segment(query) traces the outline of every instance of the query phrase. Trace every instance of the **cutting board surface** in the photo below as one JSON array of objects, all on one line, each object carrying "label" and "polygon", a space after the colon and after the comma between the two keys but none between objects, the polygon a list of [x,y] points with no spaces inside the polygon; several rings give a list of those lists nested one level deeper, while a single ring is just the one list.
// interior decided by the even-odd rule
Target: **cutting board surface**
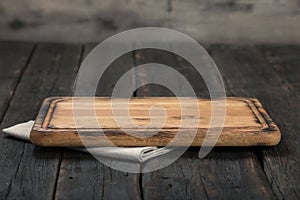
[{"label": "cutting board surface", "polygon": [[[103,97],[90,98],[52,97],[45,100],[37,117],[36,122],[31,132],[31,141],[36,144],[44,146],[83,146],[83,141],[85,146],[112,146],[107,140],[107,137],[114,145],[121,146],[166,146],[172,141],[180,128],[183,134],[180,134],[180,140],[172,145],[179,146],[184,146],[187,139],[195,131],[196,135],[191,146],[201,146],[209,128],[220,128],[219,124],[210,124],[212,115],[211,101],[208,99],[198,99],[198,109],[195,105],[195,100],[188,98],[181,98],[181,105],[177,98],[168,97],[146,98],[135,98],[130,100],[128,104],[126,99],[114,99],[112,104],[112,99]],[[278,144],[280,137],[280,131],[260,104],[258,100],[247,98],[228,98],[226,101],[226,113],[222,133],[218,139],[217,146],[244,146],[265,145],[269,146]],[[222,118],[221,114],[214,115],[214,119]],[[214,101],[214,103],[221,103],[221,101]]]}]

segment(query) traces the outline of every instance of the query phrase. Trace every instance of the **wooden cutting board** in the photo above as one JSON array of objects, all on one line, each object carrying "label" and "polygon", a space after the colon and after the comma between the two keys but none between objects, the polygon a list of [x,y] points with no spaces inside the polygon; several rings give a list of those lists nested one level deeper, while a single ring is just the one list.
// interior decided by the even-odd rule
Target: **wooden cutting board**
[{"label": "wooden cutting board", "polygon": [[[111,105],[111,99],[99,97],[95,98],[95,115],[91,117],[91,106],[94,99],[90,98],[53,97],[45,99],[40,110],[30,136],[31,141],[35,144],[43,146],[71,146],[75,147],[83,146],[82,140],[84,140],[84,144],[88,146],[112,146],[105,141],[107,137],[114,145],[121,146],[165,146],[172,141],[178,130],[178,126],[188,136],[191,130],[197,130],[196,135],[191,146],[201,146],[205,137],[209,126],[211,115],[211,101],[208,99],[198,99],[200,118],[198,115],[199,123],[195,123],[196,112],[198,112],[192,104],[192,99],[188,98],[184,98],[184,106],[190,110],[188,114],[182,115],[177,98],[167,97],[145,98],[134,98],[129,101],[129,112],[133,123],[139,126],[134,126],[123,116],[125,108],[125,99],[116,99],[114,105],[114,112],[118,114],[118,118],[122,123],[121,130],[113,115]],[[260,103],[257,99],[249,98],[227,98],[226,103],[226,117],[222,132],[215,146],[271,146],[279,143],[281,135],[279,130]],[[155,135],[151,136],[147,135],[152,130],[157,130],[157,124],[162,124],[163,121],[163,125]],[[182,139],[174,145],[183,146],[186,139],[184,133]],[[153,108],[157,105],[164,109],[165,115],[161,115],[162,109],[152,109],[149,116],[149,109]],[[99,124],[105,133],[99,134]],[[131,133],[138,133],[146,137],[138,137]],[[75,106],[77,114],[75,119],[73,113]],[[184,124],[181,124],[181,119],[184,119]],[[81,136],[79,136],[78,131],[80,132]],[[75,121],[77,126],[76,130]]]}]

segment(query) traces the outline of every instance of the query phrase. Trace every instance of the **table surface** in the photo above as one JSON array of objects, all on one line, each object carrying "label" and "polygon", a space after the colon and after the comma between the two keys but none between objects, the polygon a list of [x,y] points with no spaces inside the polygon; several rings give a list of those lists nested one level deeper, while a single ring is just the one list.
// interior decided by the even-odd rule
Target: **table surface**
[{"label": "table surface", "polygon": [[[216,148],[205,158],[201,160],[197,158],[198,148],[191,148],[179,159],[167,167],[154,172],[142,174],[133,174],[116,171],[100,163],[90,155],[62,148],[42,148],[20,140],[8,137],[0,132],[0,199],[105,199],[243,199],[300,199],[300,137],[296,135],[299,131],[300,109],[300,46],[286,45],[245,45],[247,46],[215,44],[205,46],[219,68],[224,80],[228,96],[241,96],[258,98],[282,132],[282,139],[279,145],[275,147]],[[76,74],[83,59],[94,46],[94,44],[83,45],[42,43],[23,43],[1,41],[0,46],[0,110],[1,129],[6,127],[35,118],[43,99],[50,96],[71,96]],[[138,65],[155,61],[175,68],[188,79],[199,97],[208,97],[208,93],[202,79],[185,60],[167,52],[148,49],[135,51],[122,56],[111,65],[100,82],[101,86],[97,91],[97,96],[110,96],[116,82],[125,72]],[[146,85],[136,90],[133,95],[138,97],[153,96],[174,96],[167,88],[154,85]],[[132,76],[132,86],[152,79],[156,74],[148,74],[136,69]],[[175,87],[181,87],[175,76],[170,82]]]}]

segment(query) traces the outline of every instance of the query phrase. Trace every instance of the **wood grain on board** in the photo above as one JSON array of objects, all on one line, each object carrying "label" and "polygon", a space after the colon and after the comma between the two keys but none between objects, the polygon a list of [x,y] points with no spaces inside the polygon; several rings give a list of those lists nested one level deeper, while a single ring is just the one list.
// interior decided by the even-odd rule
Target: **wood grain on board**
[{"label": "wood grain on board", "polygon": [[[238,98],[229,98],[225,101],[216,99],[213,103],[220,106],[219,109],[223,106],[226,111],[212,115],[212,101],[203,99],[181,98],[179,99],[170,97],[162,98],[135,98],[130,100],[127,106],[127,99],[93,98],[54,97],[45,100],[37,117],[36,122],[31,132],[30,138],[33,143],[44,146],[82,146],[83,144],[89,146],[109,146],[113,145],[122,146],[164,146],[168,145],[175,146],[189,146],[189,141],[193,141],[192,146],[201,146],[209,128],[219,128],[223,125],[222,121],[213,123],[210,125],[212,117],[224,121],[222,132],[216,144],[218,146],[242,146],[265,145],[269,146],[278,144],[280,137],[280,132],[262,107],[258,100],[254,99]],[[152,108],[159,105],[160,109],[154,109]],[[184,134],[176,134],[181,130]],[[180,140],[175,141],[175,136]],[[99,132],[100,128],[105,132]],[[163,114],[161,109],[165,109]],[[93,116],[94,111],[96,116]]]}]

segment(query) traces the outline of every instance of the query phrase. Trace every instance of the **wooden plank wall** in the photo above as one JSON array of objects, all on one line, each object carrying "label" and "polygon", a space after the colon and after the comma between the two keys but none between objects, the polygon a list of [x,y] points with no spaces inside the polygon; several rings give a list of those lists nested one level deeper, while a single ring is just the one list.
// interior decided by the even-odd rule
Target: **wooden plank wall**
[{"label": "wooden plank wall", "polygon": [[187,34],[199,41],[210,43],[295,43],[300,44],[300,2],[297,0],[262,0],[258,1],[252,0],[190,0],[186,1],[178,0],[112,0],[108,1],[104,0],[78,0],[74,1],[64,0],[41,1],[33,0],[0,0],[0,40],[69,42],[76,43],[95,42],[100,41],[118,32],[132,28],[148,26],[154,26],[171,28]]}]

